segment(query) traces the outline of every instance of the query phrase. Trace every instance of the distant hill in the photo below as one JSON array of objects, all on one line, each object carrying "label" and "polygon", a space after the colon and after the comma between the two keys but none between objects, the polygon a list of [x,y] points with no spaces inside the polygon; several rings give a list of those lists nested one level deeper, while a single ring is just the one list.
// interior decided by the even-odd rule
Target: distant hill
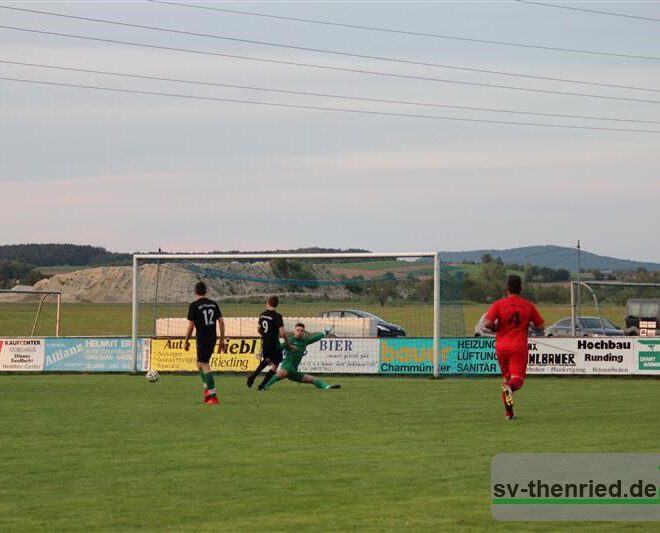
[{"label": "distant hill", "polygon": [[[484,254],[490,254],[494,259],[500,257],[504,263],[510,264],[514,263],[524,265],[528,263],[533,265],[554,268],[563,268],[575,273],[577,269],[577,250],[573,248],[549,245],[531,246],[500,250],[494,249],[488,249],[459,252],[441,252],[441,260],[448,262],[460,263],[468,261],[479,262]],[[641,267],[645,268],[650,271],[660,271],[660,264],[656,263],[630,260],[598,255],[582,250],[581,255],[581,265],[583,269],[612,270],[636,270]]]},{"label": "distant hill", "polygon": [[[111,252],[104,248],[88,245],[60,244],[19,244],[0,246],[0,260],[12,261],[19,260],[35,267],[64,266],[79,267],[102,266],[114,266],[131,265],[132,254]],[[545,245],[522,247],[502,250],[490,249],[456,252],[441,252],[443,261],[458,263],[469,261],[479,263],[484,254],[490,254],[495,260],[498,256],[507,264],[517,263],[521,265],[530,264],[544,267],[563,268],[575,273],[577,266],[577,257],[575,248]],[[646,262],[602,256],[582,250],[581,261],[582,269],[615,270],[629,270],[634,271],[641,267],[651,271],[660,271],[660,263]],[[276,250],[248,252],[234,251],[214,252],[221,253],[329,253],[369,252],[363,249],[345,249],[313,247],[290,250]]]}]

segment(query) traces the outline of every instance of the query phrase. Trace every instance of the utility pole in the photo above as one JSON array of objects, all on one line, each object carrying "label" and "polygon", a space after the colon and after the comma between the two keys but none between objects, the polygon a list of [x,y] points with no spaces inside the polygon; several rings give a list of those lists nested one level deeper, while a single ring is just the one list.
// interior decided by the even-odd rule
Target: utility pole
[{"label": "utility pole", "polygon": [[577,318],[576,316],[577,323],[576,325],[579,329],[580,325],[581,310],[580,305],[581,301],[580,297],[581,285],[581,252],[580,239],[577,242],[577,307]]}]

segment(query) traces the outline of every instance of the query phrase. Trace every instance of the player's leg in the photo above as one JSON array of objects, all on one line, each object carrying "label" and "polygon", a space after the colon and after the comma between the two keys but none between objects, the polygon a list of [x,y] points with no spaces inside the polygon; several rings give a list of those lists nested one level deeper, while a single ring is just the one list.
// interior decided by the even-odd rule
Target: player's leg
[{"label": "player's leg", "polygon": [[[208,388],[208,384],[206,378],[206,374],[204,369],[211,370],[207,367],[208,363],[208,359],[206,357],[205,351],[198,339],[196,345],[197,361],[196,363],[201,380],[203,385],[204,401],[208,399],[209,395]],[[206,363],[203,362],[206,360]]]},{"label": "player's leg", "polygon": [[263,387],[261,390],[267,390],[271,387],[277,382],[287,378],[291,372],[295,372],[295,369],[288,368],[285,364],[281,364],[277,370],[276,374],[272,376],[269,380]]},{"label": "player's leg", "polygon": [[278,364],[271,364],[262,381],[257,388],[259,390],[264,390],[265,386],[276,373]]},{"label": "player's leg", "polygon": [[504,382],[508,383],[510,376],[510,365],[509,367],[510,359],[509,354],[505,352],[500,351],[496,351],[497,358],[500,369]]},{"label": "player's leg", "polygon": [[270,363],[262,353],[262,358],[259,364],[255,370],[247,378],[246,385],[247,383],[248,388],[251,388],[254,382],[257,377]]},{"label": "player's leg", "polygon": [[324,383],[321,379],[315,377],[309,374],[302,374],[299,381],[306,383],[311,383],[316,387],[320,389],[338,389],[342,386],[338,384],[328,384]]},{"label": "player's leg", "polygon": [[214,378],[210,368],[210,364],[207,362],[198,361],[197,366],[201,376],[204,386],[204,403],[218,403],[215,386]]},{"label": "player's leg", "polygon": [[217,398],[214,377],[210,368],[210,362],[215,346],[215,342],[199,342],[198,338],[197,347],[197,366],[202,375],[202,379],[205,385],[204,394],[204,403],[216,404],[219,403]]},{"label": "player's leg", "polygon": [[200,378],[203,384],[204,398],[205,400],[208,396],[208,386],[206,382],[205,374],[201,366],[201,364],[198,359],[197,364],[197,366]]},{"label": "player's leg", "polygon": [[514,392],[521,389],[524,384],[526,376],[528,360],[528,351],[522,351],[512,355],[510,362],[510,372],[509,385],[512,391]]},{"label": "player's leg", "polygon": [[513,398],[512,391],[509,385],[509,381],[511,377],[510,365],[511,361],[511,354],[506,352],[497,351],[497,357],[503,379],[503,382],[501,392],[502,401],[505,409],[505,415],[507,420],[510,420],[514,418],[513,403]]},{"label": "player's leg", "polygon": [[276,350],[272,350],[268,349],[264,354],[271,366],[269,370],[266,374],[260,385],[258,386],[258,390],[264,390],[265,386],[272,378],[276,373],[277,369],[282,361],[282,353],[280,348],[276,346]]},{"label": "player's leg", "polygon": [[[513,411],[513,396],[514,392],[520,390],[524,384],[526,374],[528,359],[528,351],[523,351],[510,354],[509,361],[509,378],[506,386],[507,390],[506,394],[509,398],[508,402],[510,407],[507,411],[506,416],[508,420],[515,418]],[[503,397],[505,396],[504,387],[503,388]]]}]

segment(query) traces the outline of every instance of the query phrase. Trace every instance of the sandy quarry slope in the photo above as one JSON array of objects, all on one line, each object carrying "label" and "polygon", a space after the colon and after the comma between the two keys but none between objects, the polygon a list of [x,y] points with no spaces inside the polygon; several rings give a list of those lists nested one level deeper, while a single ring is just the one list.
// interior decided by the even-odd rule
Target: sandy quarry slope
[{"label": "sandy quarry slope", "polygon": [[[158,302],[186,302],[190,300],[194,284],[200,279],[205,281],[209,287],[209,296],[220,299],[239,299],[247,296],[256,297],[265,296],[272,293],[283,294],[288,290],[280,284],[268,282],[275,279],[269,263],[225,263],[219,264],[206,263],[201,266],[183,263],[162,263],[159,268],[156,264],[148,264],[140,267],[139,290],[141,301],[152,301],[156,290],[156,281],[158,277]],[[131,302],[132,292],[132,267],[99,267],[58,274],[50,278],[39,281],[34,287],[38,290],[61,291],[63,302],[107,302],[126,303]],[[334,299],[348,298],[351,293],[341,284],[331,284],[312,288],[298,285],[295,290],[308,296],[323,296]],[[311,269],[319,279],[336,279],[336,276],[327,271],[324,267],[314,266]]]}]

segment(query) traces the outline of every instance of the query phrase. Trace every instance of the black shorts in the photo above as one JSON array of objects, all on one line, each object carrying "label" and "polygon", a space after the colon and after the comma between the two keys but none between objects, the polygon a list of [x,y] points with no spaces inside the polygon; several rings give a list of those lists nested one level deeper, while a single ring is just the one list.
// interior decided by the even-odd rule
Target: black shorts
[{"label": "black shorts", "polygon": [[212,356],[216,346],[217,338],[205,339],[207,338],[198,338],[196,343],[197,353],[197,361],[203,363],[208,363]]},{"label": "black shorts", "polygon": [[282,362],[283,358],[281,349],[280,349],[279,345],[275,346],[269,345],[264,345],[262,349],[263,358],[268,360],[272,363],[278,365]]}]

